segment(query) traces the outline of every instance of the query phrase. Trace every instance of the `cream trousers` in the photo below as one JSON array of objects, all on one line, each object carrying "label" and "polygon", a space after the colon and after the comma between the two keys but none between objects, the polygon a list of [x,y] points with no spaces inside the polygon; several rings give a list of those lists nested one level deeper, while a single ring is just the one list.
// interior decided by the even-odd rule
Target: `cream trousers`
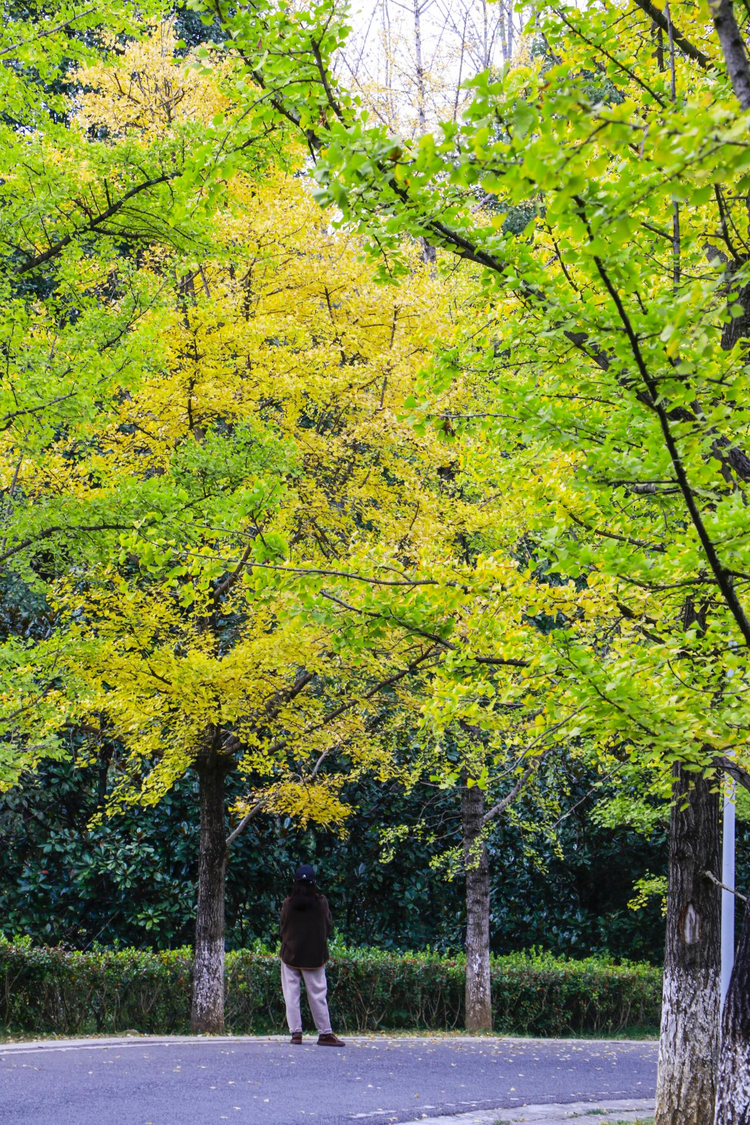
[{"label": "cream trousers", "polygon": [[304,978],[308,1001],[312,1016],[319,1034],[330,1034],[331,1026],[327,1000],[327,984],[325,967],[310,969],[299,969],[291,967],[281,961],[281,970],[282,988],[286,1006],[286,1014],[290,1032],[298,1032],[302,1030],[300,1002],[302,978]]}]

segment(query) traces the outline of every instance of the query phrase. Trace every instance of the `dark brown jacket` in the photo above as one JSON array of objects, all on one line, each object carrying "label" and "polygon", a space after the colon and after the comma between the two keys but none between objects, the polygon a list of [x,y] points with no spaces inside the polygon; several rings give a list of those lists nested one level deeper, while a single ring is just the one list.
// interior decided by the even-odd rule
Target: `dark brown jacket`
[{"label": "dark brown jacket", "polygon": [[280,925],[282,943],[281,948],[281,960],[290,967],[311,969],[323,966],[329,959],[327,940],[332,930],[332,917],[327,899],[322,894],[305,909],[296,909],[291,896],[285,899],[282,907]]}]

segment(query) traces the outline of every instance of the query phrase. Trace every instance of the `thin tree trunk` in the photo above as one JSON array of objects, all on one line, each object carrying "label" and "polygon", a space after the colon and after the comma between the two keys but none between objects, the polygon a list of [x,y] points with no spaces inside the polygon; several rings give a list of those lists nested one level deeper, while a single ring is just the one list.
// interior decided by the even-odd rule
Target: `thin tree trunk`
[{"label": "thin tree trunk", "polygon": [[425,75],[422,51],[421,20],[421,0],[413,0],[415,58],[415,71],[417,98],[418,135],[423,136],[426,131],[426,92]]},{"label": "thin tree trunk", "polygon": [[195,765],[199,778],[200,806],[200,849],[191,1024],[194,1033],[224,1033],[224,1010],[225,880],[227,855],[225,817],[225,776],[231,763],[212,748],[199,757]]},{"label": "thin tree trunk", "polygon": [[[417,136],[424,136],[426,132],[426,88],[422,46],[421,14],[422,14],[421,0],[413,0],[416,90],[417,100]],[[436,248],[425,238],[421,239],[423,261],[433,265],[436,261]]]},{"label": "thin tree trunk", "polygon": [[669,885],[662,1016],[657,1087],[655,1125],[712,1125],[715,1105],[720,999],[720,897],[718,889],[703,873],[718,871],[720,862],[719,797],[708,780],[699,779],[689,788],[691,776],[679,764],[674,766],[669,858]]},{"label": "thin tree trunk", "polygon": [[484,810],[484,792],[476,785],[468,788],[465,778],[461,791],[466,887],[466,902],[467,918],[465,950],[466,954],[466,980],[465,991],[466,1029],[470,1031],[492,1031],[490,960],[490,894],[488,857],[482,834]]},{"label": "thin tree trunk", "polygon": [[745,909],[743,925],[736,953],[735,962],[725,1003],[722,1021],[722,1037],[719,1070],[717,1084],[716,1125],[750,1125],[750,904]]}]

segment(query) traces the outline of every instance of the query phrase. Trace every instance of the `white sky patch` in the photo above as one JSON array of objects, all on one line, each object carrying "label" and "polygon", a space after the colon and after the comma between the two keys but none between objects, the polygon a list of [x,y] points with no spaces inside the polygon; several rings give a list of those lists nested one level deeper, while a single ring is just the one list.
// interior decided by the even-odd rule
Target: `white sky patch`
[{"label": "white sky patch", "polygon": [[354,31],[338,66],[344,84],[360,93],[370,112],[396,132],[412,137],[435,127],[438,121],[458,118],[469,96],[460,85],[484,69],[499,69],[518,49],[524,21],[523,14],[514,11],[513,0],[404,0],[352,0],[349,14]]}]

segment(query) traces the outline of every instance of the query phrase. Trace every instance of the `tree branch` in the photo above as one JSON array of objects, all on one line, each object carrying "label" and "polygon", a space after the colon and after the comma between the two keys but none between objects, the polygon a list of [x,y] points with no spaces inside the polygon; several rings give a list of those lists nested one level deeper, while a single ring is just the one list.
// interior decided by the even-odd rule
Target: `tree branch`
[{"label": "tree branch", "polygon": [[[550,746],[531,762],[517,783],[507,796],[499,802],[484,815],[483,824],[494,818],[504,811],[513,801],[527,781],[552,750],[555,746]],[[547,735],[558,730],[579,713],[584,708],[580,707],[560,721],[537,736],[524,751],[522,757],[538,742]]]},{"label": "tree branch", "polygon": [[742,894],[735,889],[728,886],[722,882],[710,871],[707,870],[703,872],[704,877],[708,878],[713,884],[722,889],[730,892],[742,901],[747,902],[748,900],[748,896]]},{"label": "tree branch", "polygon": [[484,816],[481,824],[485,825],[492,820],[497,818],[516,798],[530,777],[536,770],[540,758],[533,761],[526,769],[516,784],[507,795],[488,811],[487,811]]},{"label": "tree branch", "polygon": [[[408,633],[430,640],[451,651],[456,652],[460,651],[458,646],[440,635],[403,621],[393,613],[389,607],[385,613],[363,609],[349,604],[326,591],[320,590],[321,596],[341,606],[349,611],[376,619],[381,620],[388,617]],[[479,664],[525,668],[529,666],[527,661],[517,658],[507,658],[483,656],[467,654],[468,658]]]},{"label": "tree branch", "polygon": [[607,60],[628,75],[632,80],[649,94],[661,108],[665,108],[665,104],[661,97],[642,79],[631,69],[609,52],[599,43],[585,35],[582,30],[567,18],[560,9],[554,8],[555,13],[558,17],[569,29],[572,33],[580,38],[588,45],[601,52]]},{"label": "tree branch", "polygon": [[253,547],[252,540],[247,546],[235,568],[216,588],[213,595],[215,604],[235,585],[239,579],[246,564]]},{"label": "tree branch", "polygon": [[[657,415],[665,442],[685,504],[707,559],[728,609],[734,618],[746,645],[750,648],[750,623],[735,591],[731,575],[722,565],[715,546],[703,521],[670,425],[668,414],[659,397],[658,389],[647,368],[638,339],[619,293],[609,277],[601,259],[595,255],[594,262],[605,286],[616,307],[627,336],[636,365],[650,397],[652,407]],[[747,91],[750,97],[750,84]]]},{"label": "tree branch", "polygon": [[94,532],[109,530],[132,530],[132,525],[126,524],[104,523],[95,525],[83,525],[67,526],[61,525],[48,528],[36,535],[28,538],[20,543],[0,554],[0,564],[28,547],[59,533]]},{"label": "tree branch", "polygon": [[714,765],[725,773],[737,783],[741,785],[750,792],[750,773],[741,766],[733,759],[726,756],[718,756],[714,758]]},{"label": "tree branch", "polygon": [[388,586],[405,586],[409,587],[426,586],[437,586],[444,585],[451,588],[458,588],[458,583],[449,582],[443,583],[436,580],[388,580],[336,570],[296,567],[274,564],[253,562],[250,569],[259,568],[291,573],[341,577],[373,585]]},{"label": "tree branch", "polygon": [[20,408],[4,415],[0,422],[0,433],[9,429],[15,419],[22,416],[31,415],[41,412],[56,404],[75,396],[79,392],[75,391],[71,391],[36,407]]},{"label": "tree branch", "polygon": [[247,826],[252,818],[263,808],[265,801],[261,799],[248,811],[235,828],[229,835],[226,840],[226,845],[228,848]]},{"label": "tree branch", "polygon": [[26,40],[19,41],[0,50],[0,57],[11,53],[29,44],[50,36],[68,27],[73,23],[98,10],[93,6],[76,15],[71,17],[66,21],[60,23],[48,29],[42,31]]},{"label": "tree branch", "polygon": [[[672,33],[675,45],[688,57],[699,64],[705,70],[713,69],[716,63],[696,47],[672,24]],[[654,24],[664,32],[669,33],[669,22],[663,12],[649,0],[634,0],[637,6],[650,17]]]},{"label": "tree branch", "polygon": [[[363,695],[336,708],[316,724],[302,732],[302,736],[313,734],[329,725],[342,715],[351,710],[362,702],[371,698],[375,695],[409,676],[414,674],[419,666],[435,655],[435,648],[433,647],[414,660],[404,669],[377,683]],[[246,815],[227,839],[227,845],[231,844],[253,817],[262,807],[264,803],[262,797]],[[272,754],[277,753],[285,747],[289,741],[289,735],[279,740],[269,748],[268,753]]]},{"label": "tree branch", "polygon": [[91,218],[89,222],[64,236],[44,251],[32,257],[16,269],[16,274],[20,276],[44,264],[60,254],[65,247],[72,243],[76,237],[94,231],[123,208],[130,199],[151,188],[170,181],[178,176],[180,172],[174,171],[145,181],[133,187],[107,209]]},{"label": "tree branch", "polygon": [[574,523],[595,535],[611,539],[631,545],[640,548],[657,552],[664,552],[665,549],[663,545],[650,543],[637,539],[611,532],[604,531],[593,527],[582,520],[578,517],[568,508],[564,506],[564,509],[573,521]]}]

